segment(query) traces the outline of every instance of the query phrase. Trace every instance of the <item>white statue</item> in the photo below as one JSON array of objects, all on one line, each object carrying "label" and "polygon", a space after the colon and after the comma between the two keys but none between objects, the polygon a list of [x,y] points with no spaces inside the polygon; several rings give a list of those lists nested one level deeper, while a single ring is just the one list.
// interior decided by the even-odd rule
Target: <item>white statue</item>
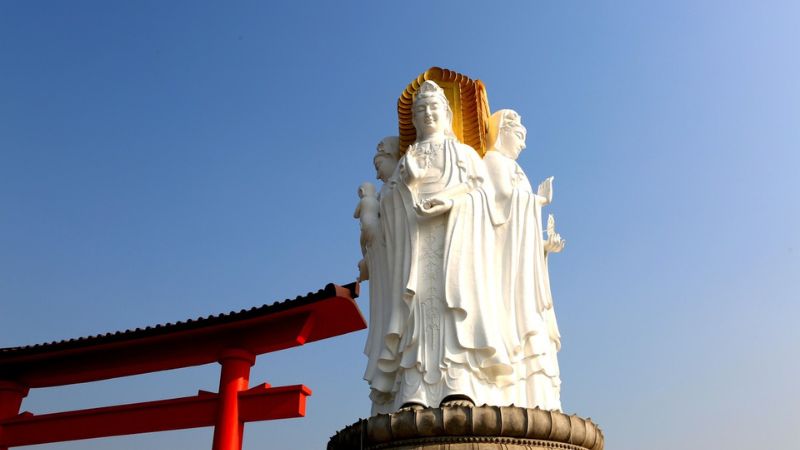
[{"label": "white statue", "polygon": [[367,247],[371,246],[379,231],[380,224],[379,221],[379,204],[374,184],[365,181],[358,189],[358,193],[360,200],[354,213],[354,218],[359,219],[361,232],[360,239],[360,243],[362,251],[362,255],[366,255]]},{"label": "white statue", "polygon": [[[387,305],[388,264],[383,226],[379,226],[372,241],[363,254],[364,258],[359,263],[359,281],[369,279],[369,297],[370,301],[369,332],[364,351],[368,358],[368,363],[364,376],[372,388],[371,397],[374,403],[381,404],[386,403],[387,392],[391,392],[395,379],[394,374],[387,374],[377,370],[379,356],[383,349],[385,331],[391,310]],[[387,196],[396,184],[396,169],[399,157],[399,137],[390,136],[381,140],[377,147],[373,161],[376,172],[376,178],[383,182],[377,197],[379,200]],[[386,211],[381,203],[379,215],[382,222],[394,216],[392,211]]]},{"label": "white statue", "polygon": [[[386,251],[386,268],[381,281],[382,330],[370,330],[370,339],[381,336],[380,351],[374,372],[365,377],[372,385],[373,413],[397,411],[401,407],[438,406],[442,403],[495,403],[502,394],[502,377],[511,377],[514,369],[507,355],[492,299],[496,290],[492,274],[494,232],[489,215],[494,198],[488,183],[484,163],[473,149],[459,142],[452,133],[452,114],[443,92],[434,82],[426,81],[419,89],[413,105],[413,122],[417,131],[417,139],[400,160],[394,177],[387,183],[392,187],[381,194],[381,219]],[[375,270],[370,265],[371,283],[375,282]]]},{"label": "white statue", "polygon": [[560,410],[558,365],[556,355],[561,342],[552,305],[547,268],[547,253],[561,251],[565,243],[555,231],[552,215],[544,239],[541,208],[552,200],[552,177],[541,184],[536,194],[515,159],[524,147],[525,131],[516,113],[505,109],[492,116],[489,140],[494,144],[483,160],[474,149],[459,142],[452,132],[452,114],[443,91],[431,80],[420,85],[412,106],[412,118],[418,137],[398,161],[397,138],[383,139],[374,158],[377,177],[384,182],[379,194],[379,228],[364,246],[362,277],[369,272],[370,326],[365,352],[369,361],[364,377],[370,384],[373,414],[426,406],[486,404],[531,407]]},{"label": "white statue", "polygon": [[534,194],[526,176],[516,161],[519,154],[525,147],[526,130],[517,113],[511,110],[500,110],[493,114],[490,121],[490,142],[494,144],[484,158],[495,190],[495,264],[505,320],[509,355],[515,367],[514,383],[507,388],[506,402],[529,407],[537,406],[550,410],[560,410],[560,378],[556,354],[560,347],[560,337],[554,313],[547,264],[547,254],[561,251],[565,243],[555,231],[555,224],[552,215],[548,218],[547,241],[543,239],[542,220],[542,207],[552,202],[552,177],[545,180]]}]

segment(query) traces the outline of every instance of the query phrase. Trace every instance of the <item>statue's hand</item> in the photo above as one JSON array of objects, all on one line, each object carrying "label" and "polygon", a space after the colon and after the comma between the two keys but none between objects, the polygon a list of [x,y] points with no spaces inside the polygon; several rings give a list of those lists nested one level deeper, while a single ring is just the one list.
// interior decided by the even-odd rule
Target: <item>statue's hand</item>
[{"label": "statue's hand", "polygon": [[401,177],[407,184],[411,185],[422,176],[423,170],[419,165],[417,157],[413,153],[413,146],[409,148],[408,153],[399,162],[399,168],[398,170]]},{"label": "statue's hand", "polygon": [[556,253],[561,252],[564,248],[566,244],[566,240],[562,239],[559,233],[554,233],[548,237],[544,244],[544,249],[546,253]]},{"label": "statue's hand", "polygon": [[549,177],[543,181],[538,187],[537,191],[537,195],[544,198],[544,204],[548,204],[552,202],[552,187],[553,177]]},{"label": "statue's hand", "polygon": [[424,217],[431,217],[442,214],[450,210],[453,205],[453,201],[450,199],[444,199],[437,197],[433,197],[415,205],[415,209],[418,215]]}]

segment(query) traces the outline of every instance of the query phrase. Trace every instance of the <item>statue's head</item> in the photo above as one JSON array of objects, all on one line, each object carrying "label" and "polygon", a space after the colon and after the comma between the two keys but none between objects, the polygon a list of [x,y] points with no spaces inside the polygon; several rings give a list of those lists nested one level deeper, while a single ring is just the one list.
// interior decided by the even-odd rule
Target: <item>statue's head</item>
[{"label": "statue's head", "polygon": [[379,179],[385,183],[393,174],[400,157],[399,150],[399,136],[389,136],[381,140],[378,144],[376,149],[376,153],[373,160],[377,175],[377,179]]},{"label": "statue's head", "polygon": [[455,137],[452,128],[452,112],[444,92],[435,82],[428,80],[423,83],[417,91],[412,106],[412,122],[416,130],[417,140],[439,134],[451,137]]},{"label": "statue's head", "polygon": [[368,182],[363,182],[359,187],[358,191],[358,195],[360,198],[369,197],[374,197],[376,193],[376,188],[372,183]]},{"label": "statue's head", "polygon": [[497,151],[515,160],[521,151],[526,147],[525,141],[527,132],[526,128],[522,125],[520,115],[515,111],[508,109],[504,109],[495,112],[490,118],[488,142],[491,144],[490,148]]}]

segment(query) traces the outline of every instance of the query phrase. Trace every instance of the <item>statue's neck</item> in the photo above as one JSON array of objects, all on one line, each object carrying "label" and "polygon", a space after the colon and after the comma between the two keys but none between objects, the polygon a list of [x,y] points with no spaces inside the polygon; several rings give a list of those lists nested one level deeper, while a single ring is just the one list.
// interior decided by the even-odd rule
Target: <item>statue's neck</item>
[{"label": "statue's neck", "polygon": [[418,143],[439,143],[444,141],[448,136],[443,132],[438,132],[433,134],[421,137]]}]

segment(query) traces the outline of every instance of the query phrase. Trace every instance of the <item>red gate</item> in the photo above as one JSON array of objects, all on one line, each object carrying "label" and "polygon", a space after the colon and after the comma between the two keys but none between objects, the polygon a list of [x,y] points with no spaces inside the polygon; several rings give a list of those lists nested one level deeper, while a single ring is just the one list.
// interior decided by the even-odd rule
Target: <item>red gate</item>
[{"label": "red gate", "polygon": [[[264,383],[248,389],[249,373],[257,355],[284,349],[366,328],[366,324],[354,300],[358,293],[358,285],[337,286],[329,283],[323,290],[295,299],[242,311],[146,328],[38,345],[0,349],[0,450],[6,450],[10,447],[149,432],[214,426],[213,450],[240,450],[245,422],[305,416],[305,399],[312,392],[303,385],[273,387]],[[39,415],[18,411],[29,389],[87,382],[212,363],[221,363],[219,393],[200,391],[196,396]]]}]

